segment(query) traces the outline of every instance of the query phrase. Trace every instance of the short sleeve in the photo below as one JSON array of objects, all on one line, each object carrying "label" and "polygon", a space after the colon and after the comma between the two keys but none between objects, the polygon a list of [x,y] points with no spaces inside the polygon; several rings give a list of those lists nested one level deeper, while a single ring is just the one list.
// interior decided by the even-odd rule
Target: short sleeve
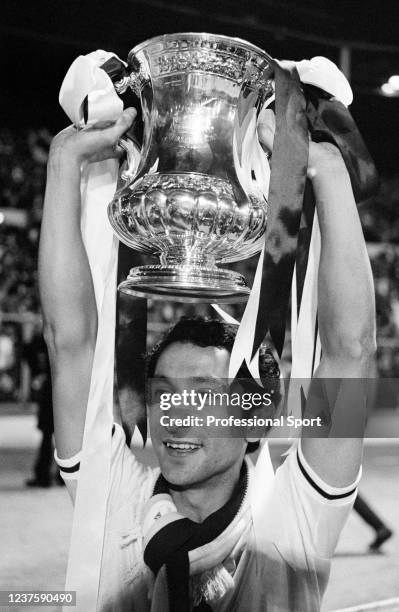
[{"label": "short sleeve", "polygon": [[[151,497],[151,488],[155,481],[156,471],[138,461],[126,443],[126,437],[123,429],[119,424],[114,423],[112,431],[110,482],[108,502],[108,516],[114,514],[124,504],[130,500],[135,500],[139,497]],[[81,452],[68,459],[60,459],[55,450],[55,459],[73,502],[76,495],[77,483],[79,479]]]},{"label": "short sleeve", "polygon": [[275,488],[277,511],[284,517],[285,527],[285,548],[291,550],[294,556],[304,557],[313,556],[317,558],[331,559],[340,535],[357,495],[357,486],[361,477],[361,469],[355,481],[351,485],[341,488],[333,487],[324,482],[309,465],[302,454],[300,444],[292,449],[281,467],[277,470],[275,478]]}]

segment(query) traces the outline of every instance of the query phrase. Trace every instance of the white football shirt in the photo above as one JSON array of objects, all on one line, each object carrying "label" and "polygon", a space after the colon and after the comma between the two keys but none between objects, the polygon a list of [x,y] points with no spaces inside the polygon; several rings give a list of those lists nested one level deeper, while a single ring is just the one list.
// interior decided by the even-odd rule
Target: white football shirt
[{"label": "white football shirt", "polygon": [[[225,565],[234,577],[234,589],[211,608],[217,612],[319,612],[330,571],[330,562],[340,534],[355,499],[360,475],[352,485],[344,488],[334,488],[323,482],[305,460],[299,445],[293,447],[282,465],[275,472],[265,507],[260,508],[264,520],[253,521],[245,549],[235,558],[226,559]],[[152,494],[160,469],[153,469],[140,463],[126,444],[125,434],[120,425],[115,424],[113,429],[111,474],[99,594],[100,612],[165,612],[151,603],[152,574],[143,561],[143,541],[142,526],[144,506]],[[73,501],[79,474],[79,454],[67,460],[56,459]],[[245,503],[256,502],[257,492],[254,488],[255,472],[262,467],[246,458],[249,471],[249,486]]]}]

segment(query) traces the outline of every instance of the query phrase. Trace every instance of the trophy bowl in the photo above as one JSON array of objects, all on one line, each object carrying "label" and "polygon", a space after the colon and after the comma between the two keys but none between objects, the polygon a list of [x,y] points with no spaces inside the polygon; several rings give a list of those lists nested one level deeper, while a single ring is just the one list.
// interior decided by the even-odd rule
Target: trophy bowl
[{"label": "trophy bowl", "polygon": [[274,94],[272,69],[269,56],[259,48],[239,39],[204,33],[182,33],[160,36],[146,41],[131,50],[128,57],[128,75],[114,85],[117,92],[122,94],[129,86],[140,99],[143,119],[143,137],[139,160],[130,142],[123,144],[128,151],[128,166],[122,177],[126,182],[116,193],[108,209],[110,222],[119,239],[133,249],[159,257],[159,263],[132,268],[128,277],[118,288],[122,292],[140,296],[179,301],[220,303],[245,301],[250,291],[242,274],[216,265],[249,258],[261,249],[267,214],[267,157],[258,142],[256,128],[258,114],[264,105]]}]

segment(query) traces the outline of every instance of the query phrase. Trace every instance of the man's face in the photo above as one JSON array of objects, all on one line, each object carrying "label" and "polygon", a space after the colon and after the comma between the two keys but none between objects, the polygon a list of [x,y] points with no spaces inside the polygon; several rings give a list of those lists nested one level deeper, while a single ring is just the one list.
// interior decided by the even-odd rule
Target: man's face
[{"label": "man's face", "polygon": [[231,437],[227,428],[223,428],[223,438],[211,436],[209,427],[191,425],[178,427],[174,425],[162,426],[159,418],[166,415],[171,418],[182,418],[188,416],[206,418],[206,414],[212,414],[222,418],[228,416],[228,406],[205,406],[200,412],[197,406],[173,406],[168,410],[160,410],[160,401],[163,394],[190,392],[205,393],[209,391],[223,392],[228,376],[228,370],[230,355],[227,350],[214,347],[201,347],[188,343],[177,342],[168,346],[161,354],[157,362],[154,377],[150,384],[149,417],[152,443],[163,475],[171,484],[185,488],[194,487],[212,479],[225,478],[233,470],[242,463],[245,453],[246,443],[243,438]]}]

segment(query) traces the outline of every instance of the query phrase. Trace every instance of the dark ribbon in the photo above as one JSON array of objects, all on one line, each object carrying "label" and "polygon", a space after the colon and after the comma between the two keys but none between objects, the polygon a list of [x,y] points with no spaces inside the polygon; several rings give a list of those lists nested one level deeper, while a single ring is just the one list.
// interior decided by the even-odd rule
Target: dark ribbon
[{"label": "dark ribbon", "polygon": [[129,75],[129,71],[121,60],[115,56],[112,56],[100,67],[105,71],[112,81],[114,83],[118,82],[124,77]]},{"label": "dark ribbon", "polygon": [[376,168],[353,118],[350,112],[345,105],[319,88],[304,84],[304,92],[307,100],[306,113],[312,138],[315,142],[329,141],[336,145],[339,149],[345,162],[350,177],[355,199],[357,203],[374,195],[378,189],[379,183],[378,174]]},{"label": "dark ribbon", "polygon": [[283,68],[274,61],[276,97],[275,107],[276,117],[276,130],[271,163],[272,167],[270,184],[268,225],[265,238],[265,254],[262,276],[260,302],[257,316],[252,356],[256,353],[268,331],[280,357],[284,343],[285,329],[295,260],[297,264],[298,310],[300,305],[308,258],[312,224],[315,207],[313,190],[306,178],[308,149],[308,129],[314,141],[330,141],[339,148],[349,173],[356,201],[360,201],[373,195],[378,187],[377,171],[349,110],[340,102],[322,90],[308,85],[301,86],[296,68]]},{"label": "dark ribbon", "polygon": [[[247,487],[248,476],[246,463],[244,462],[240,473],[240,477],[231,497],[226,504],[206,518],[202,523],[197,523],[187,518],[177,519],[159,530],[148,543],[144,552],[144,561],[156,576],[161,568],[165,565],[168,585],[169,601],[169,612],[187,612],[191,611],[189,591],[189,552],[214,540],[229,526],[239,511],[243,501]],[[154,494],[169,493],[170,486],[161,474],[154,487]],[[199,612],[212,609],[203,601],[194,610]]]},{"label": "dark ribbon", "polygon": [[269,329],[277,351],[281,355],[284,342],[285,322],[288,306],[299,231],[308,160],[308,137],[305,100],[301,90],[300,80],[295,67],[283,68],[274,61],[275,91],[276,99],[275,103],[276,129],[273,148],[268,210],[268,220],[265,238],[265,249],[259,305],[256,323],[252,357],[261,345]]}]

